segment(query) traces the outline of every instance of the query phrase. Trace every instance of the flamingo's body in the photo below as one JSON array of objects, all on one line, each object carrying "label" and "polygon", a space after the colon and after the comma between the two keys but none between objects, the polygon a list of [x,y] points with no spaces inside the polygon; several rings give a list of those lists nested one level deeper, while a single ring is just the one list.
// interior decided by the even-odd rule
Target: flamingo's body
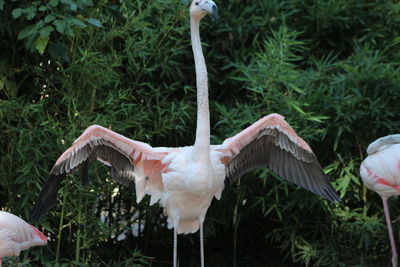
[{"label": "flamingo's body", "polygon": [[193,233],[200,229],[201,251],[203,255],[202,236],[202,224],[213,197],[219,199],[224,188],[225,177],[235,179],[248,172],[262,166],[268,167],[284,178],[332,201],[338,201],[339,198],[329,182],[311,149],[295,132],[279,113],[266,116],[236,135],[226,140],[220,145],[210,145],[210,129],[207,72],[201,46],[199,31],[200,20],[208,13],[217,16],[217,8],[214,2],[209,0],[194,0],[190,8],[192,45],[195,61],[197,84],[197,125],[195,142],[193,146],[173,148],[154,148],[147,144],[127,138],[101,126],[91,126],[79,137],[69,149],[62,154],[53,167],[40,195],[32,215],[33,219],[37,219],[48,211],[54,205],[61,180],[76,169],[82,169],[82,183],[87,184],[87,162],[96,159],[112,167],[111,175],[114,179],[128,186],[135,186],[137,203],[147,194],[151,196],[150,205],[158,201],[165,207],[168,217],[168,227],[174,229],[174,263],[176,263],[176,233]]},{"label": "flamingo's body", "polygon": [[194,146],[189,146],[168,154],[163,162],[168,165],[168,171],[162,174],[162,179],[164,187],[164,191],[161,195],[161,203],[167,210],[169,226],[177,229],[177,233],[193,233],[197,231],[204,220],[208,208],[213,198],[220,199],[222,191],[224,187],[225,173],[225,167],[220,160],[221,156],[220,152],[214,150],[210,152],[210,160],[207,165],[200,161],[195,163],[191,158],[193,154]]},{"label": "flamingo's body", "polygon": [[7,212],[0,211],[0,267],[2,264],[2,258],[6,256],[19,256],[20,252],[34,246],[39,246],[47,244],[47,237],[43,235],[40,231],[33,226],[27,223],[19,217]]},{"label": "flamingo's body", "polygon": [[393,267],[397,267],[397,254],[396,247],[393,235],[387,199],[392,196],[396,196],[400,195],[400,134],[395,135],[391,135],[380,138],[370,144],[367,150],[368,156],[362,163],[360,167],[360,175],[366,187],[378,193],[382,198],[391,247],[392,247],[392,263]]}]

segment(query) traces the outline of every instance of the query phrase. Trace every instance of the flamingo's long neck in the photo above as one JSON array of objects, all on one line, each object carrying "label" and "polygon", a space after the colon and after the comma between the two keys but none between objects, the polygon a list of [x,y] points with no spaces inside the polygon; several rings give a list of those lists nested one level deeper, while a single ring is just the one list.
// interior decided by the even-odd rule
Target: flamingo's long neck
[{"label": "flamingo's long neck", "polygon": [[196,76],[197,92],[197,120],[196,137],[194,147],[194,156],[196,160],[205,160],[209,159],[210,147],[210,124],[208,92],[208,84],[207,71],[201,45],[199,30],[199,26],[200,22],[198,19],[191,17],[191,39],[193,52],[194,56]]}]

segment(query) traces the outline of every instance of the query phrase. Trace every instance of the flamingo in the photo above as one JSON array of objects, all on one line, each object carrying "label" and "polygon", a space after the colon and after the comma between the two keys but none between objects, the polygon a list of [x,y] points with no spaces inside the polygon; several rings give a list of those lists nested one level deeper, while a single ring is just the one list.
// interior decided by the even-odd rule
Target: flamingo
[{"label": "flamingo", "polygon": [[10,213],[4,211],[0,211],[0,267],[2,266],[2,257],[9,256],[19,256],[20,252],[34,246],[39,246],[47,244],[47,237],[43,234],[37,229],[33,226],[27,223],[21,218]]},{"label": "flamingo", "polygon": [[340,200],[308,144],[298,136],[280,114],[271,114],[260,119],[252,125],[218,145],[210,145],[210,129],[207,70],[201,46],[199,30],[200,21],[207,13],[217,19],[219,9],[212,0],[192,0],[190,7],[190,21],[192,49],[194,54],[197,90],[197,122],[194,146],[172,148],[168,147],[153,147],[148,144],[131,139],[98,125],[92,125],[60,156],[51,170],[49,177],[43,187],[32,213],[32,219],[36,220],[49,211],[56,201],[57,193],[64,177],[76,170],[81,169],[81,180],[83,185],[88,183],[87,172],[88,162],[96,159],[105,164],[111,166],[111,176],[117,181],[128,186],[135,186],[137,203],[141,201],[145,194],[150,195],[150,205],[159,202],[166,209],[168,228],[174,228],[173,267],[177,262],[177,234],[195,233],[200,229],[200,244],[201,266],[204,266],[203,224],[207,210],[213,198],[220,200],[226,176],[233,180],[254,169],[265,166],[270,168],[283,178],[333,202]]},{"label": "flamingo", "polygon": [[389,135],[378,139],[368,146],[367,151],[368,156],[365,158],[360,167],[360,175],[366,187],[376,192],[381,196],[383,204],[385,216],[392,253],[392,266],[397,267],[398,263],[398,257],[395,243],[393,233],[387,199],[392,196],[396,196],[400,195],[400,134],[393,135]]}]

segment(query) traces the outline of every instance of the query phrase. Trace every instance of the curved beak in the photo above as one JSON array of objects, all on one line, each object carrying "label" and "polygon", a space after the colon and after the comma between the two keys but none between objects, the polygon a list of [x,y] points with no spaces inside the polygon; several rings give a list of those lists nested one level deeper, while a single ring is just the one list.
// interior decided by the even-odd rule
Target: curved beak
[{"label": "curved beak", "polygon": [[210,0],[205,0],[207,1],[203,1],[200,3],[200,7],[205,11],[211,15],[214,20],[217,20],[218,18],[218,8],[214,1]]}]

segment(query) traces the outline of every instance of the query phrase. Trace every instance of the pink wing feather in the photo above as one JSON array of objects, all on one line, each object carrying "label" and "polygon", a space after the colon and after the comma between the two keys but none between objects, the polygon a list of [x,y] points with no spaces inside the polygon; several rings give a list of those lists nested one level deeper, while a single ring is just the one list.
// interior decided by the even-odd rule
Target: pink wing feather
[{"label": "pink wing feather", "polygon": [[252,170],[262,167],[267,167],[283,178],[327,199],[331,201],[339,201],[340,199],[330,184],[319,163],[309,145],[301,138],[296,133],[293,129],[284,119],[284,117],[278,114],[271,114],[262,118],[250,126],[234,136],[225,140],[222,145],[217,146],[213,146],[213,149],[222,152],[221,161],[226,165],[226,174],[230,179],[234,180]]},{"label": "pink wing feather", "polygon": [[96,159],[105,164],[112,167],[111,173],[113,178],[117,181],[132,188],[136,185],[137,198],[138,202],[142,199],[145,193],[152,195],[152,203],[158,200],[160,193],[163,189],[163,185],[161,179],[161,170],[166,167],[161,164],[163,158],[168,154],[167,150],[160,151],[156,151],[148,144],[126,138],[126,137],[101,126],[93,125],[86,129],[84,132],[58,159],[50,172],[50,176],[44,186],[32,213],[32,219],[37,220],[44,214],[48,212],[55,203],[58,190],[62,179],[76,170],[81,169],[81,178],[84,185],[87,183],[87,163],[92,160]]},{"label": "pink wing feather", "polygon": [[247,128],[240,132],[234,136],[227,139],[222,144],[229,150],[236,153],[255,139],[262,130],[269,128],[273,128],[278,129],[281,133],[286,135],[293,143],[307,151],[313,153],[311,149],[307,143],[302,139],[298,136],[291,126],[285,121],[283,116],[279,114],[273,113],[262,118]]}]

